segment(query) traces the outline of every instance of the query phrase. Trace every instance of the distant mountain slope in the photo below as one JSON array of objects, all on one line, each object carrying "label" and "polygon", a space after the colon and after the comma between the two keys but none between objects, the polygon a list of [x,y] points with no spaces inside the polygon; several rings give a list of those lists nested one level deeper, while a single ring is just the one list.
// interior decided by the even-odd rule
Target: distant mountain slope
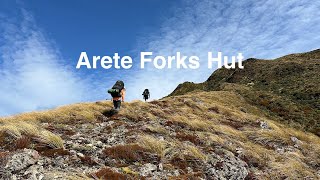
[{"label": "distant mountain slope", "polygon": [[187,82],[179,85],[169,96],[181,95],[195,90],[214,91],[222,90],[233,91],[239,93],[251,104],[255,105],[264,110],[268,115],[276,117],[281,121],[284,121],[292,125],[313,132],[320,136],[320,49],[305,53],[293,54],[272,60],[247,59],[244,63],[245,69],[238,68],[229,70],[224,68],[216,70],[205,82],[198,84]]}]

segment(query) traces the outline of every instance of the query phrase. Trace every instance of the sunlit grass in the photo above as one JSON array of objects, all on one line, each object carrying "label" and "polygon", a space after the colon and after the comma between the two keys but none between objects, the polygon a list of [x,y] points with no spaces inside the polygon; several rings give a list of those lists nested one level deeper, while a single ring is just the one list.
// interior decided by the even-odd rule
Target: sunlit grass
[{"label": "sunlit grass", "polygon": [[[138,131],[132,131],[137,138],[135,143],[160,157],[165,162],[176,156],[191,157],[203,161],[208,159],[207,149],[214,150],[221,148],[235,153],[237,149],[242,148],[242,154],[240,158],[247,162],[248,166],[260,172],[266,169],[272,169],[274,177],[281,177],[280,172],[291,175],[288,177],[299,177],[312,176],[314,170],[307,162],[320,163],[320,138],[312,134],[288,127],[273,120],[255,107],[248,104],[240,95],[225,91],[199,92],[195,95],[191,93],[182,96],[170,97],[148,103],[138,101],[122,103],[121,109],[117,116],[122,122],[139,123],[145,125]],[[0,131],[16,139],[26,135],[53,148],[64,148],[63,139],[57,135],[43,128],[42,123],[47,123],[62,127],[66,124],[72,124],[91,123],[93,129],[96,122],[103,116],[103,112],[110,110],[112,106],[112,101],[104,101],[96,103],[82,103],[60,107],[52,110],[27,113],[5,118],[0,118]],[[302,142],[299,149],[294,149],[298,152],[286,152],[279,154],[274,147],[287,147],[294,148],[290,137],[296,137]],[[202,143],[179,139],[178,134],[189,134],[199,139]],[[271,129],[261,129],[259,121],[266,122]]]}]

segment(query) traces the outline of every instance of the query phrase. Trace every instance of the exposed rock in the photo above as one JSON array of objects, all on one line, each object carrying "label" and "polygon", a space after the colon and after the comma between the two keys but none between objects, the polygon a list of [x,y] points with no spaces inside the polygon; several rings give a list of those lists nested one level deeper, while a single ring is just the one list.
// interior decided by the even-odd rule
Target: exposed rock
[{"label": "exposed rock", "polygon": [[209,159],[209,165],[208,165],[206,170],[206,174],[208,174],[208,177],[213,177],[219,179],[245,179],[249,172],[247,171],[248,166],[246,163],[239,158],[232,155],[232,153],[225,154],[224,156],[216,155],[218,154],[212,153]]},{"label": "exposed rock", "polygon": [[81,153],[77,153],[77,157],[78,155],[81,159],[82,158],[85,156]]},{"label": "exposed rock", "polygon": [[237,148],[236,149],[236,154],[237,156],[241,156],[243,153],[243,149],[239,147]]},{"label": "exposed rock", "polygon": [[173,174],[175,176],[179,176],[180,175],[179,170],[175,170]]},{"label": "exposed rock", "polygon": [[191,167],[187,167],[187,173],[189,174],[193,173],[193,169]]},{"label": "exposed rock", "polygon": [[161,163],[158,165],[159,171],[163,171],[163,164]]},{"label": "exposed rock", "polygon": [[247,86],[251,87],[255,85],[255,83],[253,82],[249,82],[251,83],[247,83]]},{"label": "exposed rock", "polygon": [[153,164],[149,163],[148,163],[144,165],[140,168],[140,169],[139,171],[142,176],[146,176],[150,175],[155,171],[157,170],[157,166]]},{"label": "exposed rock", "polygon": [[264,121],[260,121],[260,127],[263,129],[271,129],[268,124],[268,123]]},{"label": "exposed rock", "polygon": [[18,152],[12,155],[9,159],[4,169],[10,172],[16,172],[26,168],[34,164],[36,164],[40,156],[39,155],[37,151],[30,149],[25,149],[20,152]]},{"label": "exposed rock", "polygon": [[299,148],[302,144],[302,140],[301,142],[298,138],[294,137],[291,137],[291,141],[294,143],[294,147],[297,148]]},{"label": "exposed rock", "polygon": [[44,177],[43,173],[40,173],[44,171],[42,166],[38,166],[34,165],[29,168],[23,173],[24,177],[26,177],[27,175],[28,179],[37,180],[42,180]]}]

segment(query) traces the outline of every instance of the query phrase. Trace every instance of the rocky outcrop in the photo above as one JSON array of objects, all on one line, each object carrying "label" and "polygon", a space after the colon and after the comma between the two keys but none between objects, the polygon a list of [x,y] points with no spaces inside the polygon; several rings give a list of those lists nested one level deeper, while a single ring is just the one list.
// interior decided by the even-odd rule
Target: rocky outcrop
[{"label": "rocky outcrop", "polygon": [[245,179],[249,172],[248,171],[248,167],[247,163],[242,160],[234,155],[233,153],[229,152],[225,153],[227,154],[221,156],[214,153],[210,154],[207,167],[206,166],[206,171],[207,177],[211,177],[214,179],[224,179],[228,180]]},{"label": "rocky outcrop", "polygon": [[[115,121],[116,120],[104,119],[108,121],[94,124],[87,123],[79,125],[77,131],[68,136],[60,134],[65,137],[65,149],[56,150],[51,153],[51,150],[41,152],[31,149],[25,149],[10,153],[0,175],[1,179],[32,179],[36,180],[47,179],[63,179],[69,176],[79,176],[79,171],[82,176],[90,176],[93,172],[97,172],[101,167],[108,166],[112,167],[119,163],[125,163],[125,160],[118,160],[104,155],[103,150],[109,147],[113,147],[117,145],[125,145],[129,140],[134,142],[138,137],[131,131],[151,131],[146,127],[150,122],[146,123],[145,121],[137,122],[133,122],[128,119],[124,119]],[[151,161],[145,160],[139,163],[138,162],[130,165],[124,169],[120,167],[112,168],[116,172],[121,172],[126,173],[132,177],[138,177],[136,176],[147,177],[153,179],[167,179],[168,177],[177,176],[187,173],[191,174],[202,170],[201,177],[207,179],[213,178],[224,179],[244,179],[248,173],[247,164],[239,158],[229,151],[225,151],[223,156],[215,153],[208,154],[208,160],[197,162],[197,166],[191,167],[192,163],[185,170],[174,168],[169,170],[163,166],[168,166],[168,162]],[[67,172],[64,174],[56,174],[51,172]],[[168,132],[175,130],[168,126]],[[65,125],[64,129],[69,129],[69,125]],[[47,123],[42,125],[49,126]],[[158,157],[155,153],[153,156]]]}]

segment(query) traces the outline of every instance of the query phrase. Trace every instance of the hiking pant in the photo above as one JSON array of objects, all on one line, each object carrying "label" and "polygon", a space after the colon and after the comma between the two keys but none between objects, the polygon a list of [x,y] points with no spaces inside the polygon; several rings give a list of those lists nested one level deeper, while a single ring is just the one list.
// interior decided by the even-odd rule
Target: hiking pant
[{"label": "hiking pant", "polygon": [[114,107],[114,109],[119,110],[121,105],[121,100],[115,100],[113,101]]},{"label": "hiking pant", "polygon": [[149,96],[145,95],[144,96],[145,101],[149,98],[147,97]]}]

